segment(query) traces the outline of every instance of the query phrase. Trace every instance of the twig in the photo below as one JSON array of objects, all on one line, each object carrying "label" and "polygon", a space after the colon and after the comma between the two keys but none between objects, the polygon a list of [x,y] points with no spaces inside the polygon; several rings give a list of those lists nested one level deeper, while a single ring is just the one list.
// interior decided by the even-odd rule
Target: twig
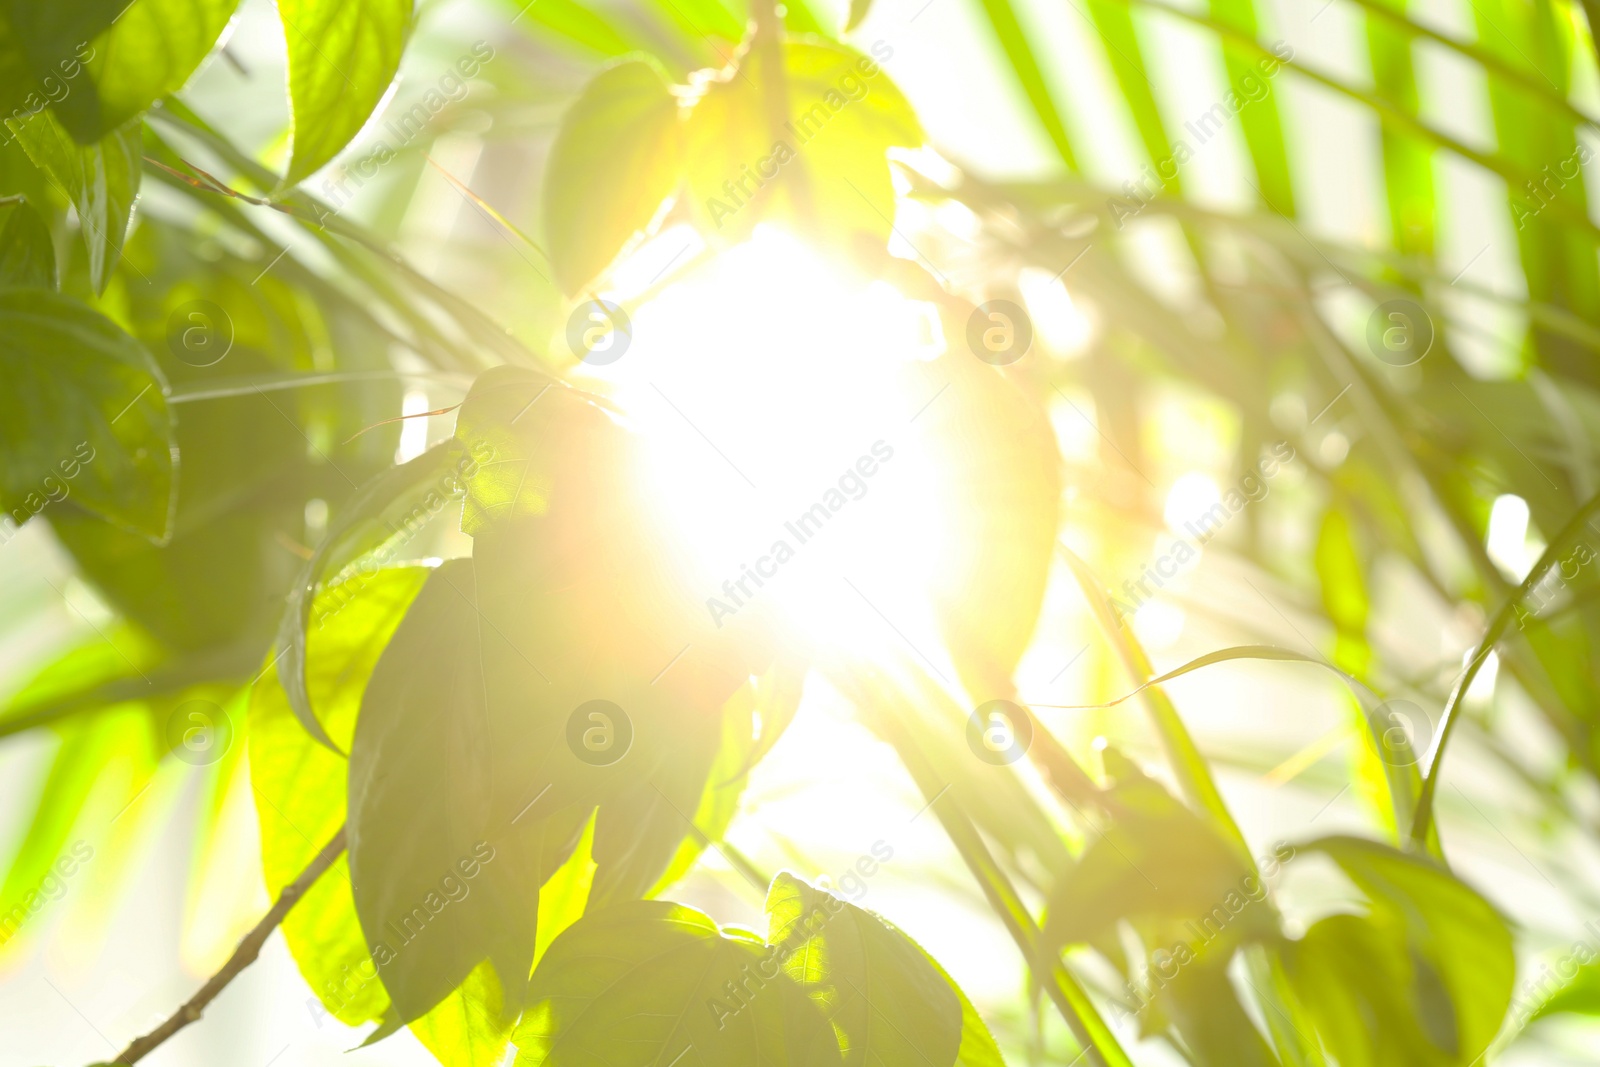
[{"label": "twig", "polygon": [[241,941],[238,947],[223,967],[204,984],[201,989],[164,1022],[148,1034],[133,1041],[114,1062],[119,1067],[131,1067],[180,1030],[199,1019],[204,1009],[245,967],[254,962],[266,940],[305,893],[345,850],[345,826],[339,830],[295,880],[283,889],[274,905]]}]

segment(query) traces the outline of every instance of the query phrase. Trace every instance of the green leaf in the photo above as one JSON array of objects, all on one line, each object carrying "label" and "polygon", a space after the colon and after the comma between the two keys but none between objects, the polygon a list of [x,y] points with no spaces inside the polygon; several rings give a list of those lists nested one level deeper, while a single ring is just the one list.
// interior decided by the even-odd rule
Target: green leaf
[{"label": "green leaf", "polygon": [[935,959],[919,946],[927,961],[949,985],[956,995],[960,1004],[961,1014],[961,1038],[957,1057],[955,1061],[956,1067],[1005,1067],[1005,1062],[995,1041],[986,1024],[968,997]]},{"label": "green leaf", "polygon": [[[1432,256],[1435,246],[1435,219],[1438,197],[1433,176],[1432,147],[1385,124],[1380,133],[1392,246],[1403,255]],[[1420,113],[1419,85],[1412,54],[1412,36],[1389,21],[1377,17],[1365,19],[1367,47],[1375,87],[1413,116]],[[1374,5],[1392,11],[1403,20],[1407,0],[1369,0]]]},{"label": "green leaf", "polygon": [[288,45],[289,89],[291,112],[291,155],[284,186],[296,185],[325,165],[355,137],[383,99],[395,77],[411,25],[414,0],[282,0],[278,5]]},{"label": "green leaf", "polygon": [[[1058,447],[1045,407],[964,349],[927,367],[928,396],[948,383],[955,387],[918,420],[951,493],[969,504],[950,520],[951,528],[933,571],[938,623],[963,686],[975,702],[1014,697],[1013,674],[1035,631],[1054,555],[1062,489]],[[992,550],[997,543],[1008,546],[1003,553]]]},{"label": "green leaf", "polygon": [[19,522],[44,509],[53,500],[69,499],[113,522],[156,540],[168,536],[173,499],[173,432],[160,375],[148,352],[110,321],[74,299],[43,289],[0,289],[0,393],[7,417],[0,421],[0,504]]},{"label": "green leaf", "polygon": [[1207,822],[1179,802],[1113,748],[1105,749],[1107,775],[1113,780],[1103,804],[1113,815],[1113,823],[1091,839],[1075,870],[1059,884],[1050,901],[1043,935],[1050,946],[1089,943],[1116,953],[1116,924],[1125,919],[1141,932],[1150,948],[1167,948],[1178,942],[1190,943],[1197,955],[1216,941],[1224,956],[1241,941],[1273,934],[1277,928],[1276,913],[1266,898],[1266,888],[1229,843]]},{"label": "green leaf", "polygon": [[869,13],[872,0],[850,0],[848,15],[844,28],[845,32],[853,31],[863,22]]},{"label": "green leaf", "polygon": [[[1231,49],[1223,48],[1222,56],[1232,91],[1255,102],[1237,112],[1246,147],[1252,159],[1261,196],[1271,210],[1292,218],[1296,213],[1292,176],[1277,99],[1269,90],[1257,100],[1248,90],[1271,76],[1268,66],[1250,62]],[[1220,23],[1233,29],[1247,39],[1255,40],[1259,32],[1255,0],[1210,0],[1211,13]],[[1275,72],[1278,65],[1271,62],[1270,69]]]},{"label": "green leaf", "polygon": [[788,119],[775,131],[765,103],[762,51],[751,52],[738,71],[713,84],[691,111],[686,134],[688,193],[707,233],[722,242],[743,239],[761,218],[785,218],[800,232],[852,247],[858,233],[887,240],[894,212],[894,194],[886,152],[893,146],[919,146],[925,137],[913,110],[879,65],[893,53],[882,44],[871,59],[843,46],[792,40],[783,49]]},{"label": "green leaf", "polygon": [[681,180],[682,142],[678,103],[659,64],[647,59],[631,59],[602,70],[587,85],[564,118],[551,148],[543,192],[543,222],[550,256],[562,289],[573,295],[603,271],[636,233],[645,229]]},{"label": "green leaf", "polygon": [[[307,500],[320,497],[337,507],[350,478],[359,478],[365,470],[338,453],[319,455],[306,446],[307,437],[321,430],[314,421],[296,422],[272,396],[250,390],[244,395],[215,398],[181,407],[175,396],[169,403],[182,414],[174,435],[181,461],[170,539],[159,547],[77,510],[71,500],[46,512],[57,536],[108,604],[176,649],[222,654],[225,646],[241,653],[229,656],[240,682],[254,677],[260,670],[259,658],[281,613],[281,600],[300,564],[295,555],[285,551],[284,537],[301,537]],[[165,356],[174,377],[197,373],[171,357],[170,341],[163,330],[146,327],[144,335],[152,351]],[[250,354],[235,347],[226,360],[243,366]],[[170,312],[159,306],[157,326],[166,326]]]},{"label": "green leaf", "polygon": [[[531,968],[534,911],[531,899],[520,922],[495,914],[493,895],[481,890],[452,902],[445,885],[478,876],[499,857],[489,839],[488,739],[482,674],[470,560],[445,562],[432,573],[385,650],[365,691],[350,750],[348,835],[351,882],[361,926],[402,1022],[420,1018],[447,996],[490,954],[491,937],[504,946],[526,941],[521,976]],[[520,976],[515,965],[499,974],[503,987]]]},{"label": "green leaf", "polygon": [[65,0],[59,3],[42,3],[37,0],[0,0],[0,108],[11,118],[18,107],[37,113],[62,96],[62,92],[76,91],[75,80],[83,75],[80,61],[89,57],[91,42],[109,27],[126,5],[127,0]]},{"label": "green leaf", "polygon": [[1207,955],[1180,964],[1178,972],[1157,990],[1153,1002],[1145,1010],[1163,1029],[1180,1038],[1194,1067],[1280,1067],[1280,1063],[1243,1008],[1228,973],[1229,957],[1225,955]]},{"label": "green leaf", "polygon": [[608,9],[598,10],[573,0],[544,0],[526,7],[519,1],[506,0],[505,5],[527,24],[543,27],[547,36],[575,45],[602,58],[613,58],[655,45],[641,20],[627,18],[623,12]]},{"label": "green leaf", "polygon": [[502,1062],[513,1029],[505,1020],[504,992],[493,967],[486,960],[478,965],[461,985],[426,1015],[410,1024],[411,1031],[444,1067],[492,1067]]},{"label": "green leaf", "polygon": [[1328,1049],[1341,1063],[1356,1067],[1394,1067],[1467,1063],[1441,1049],[1430,1039],[1420,1017],[1422,989],[1436,985],[1438,975],[1404,949],[1403,933],[1358,915],[1334,915],[1318,921],[1286,952],[1291,982]]},{"label": "green leaf", "polygon": [[[730,827],[752,768],[773,748],[797,712],[806,673],[804,667],[791,660],[779,659],[761,676],[735,693],[725,704],[722,713],[722,739],[696,807],[691,813],[694,827],[710,841],[720,840]],[[670,862],[648,895],[659,893],[688,872],[705,847],[698,835],[684,836]]]},{"label": "green leaf", "polygon": [[154,101],[181,88],[212,49],[238,5],[238,0],[133,0],[108,30],[92,40],[93,55],[86,63],[85,81],[53,106],[58,120],[82,144],[93,144],[149,108]]},{"label": "green leaf", "polygon": [[910,938],[872,914],[785,873],[776,876],[768,894],[769,938],[785,954],[784,970],[829,1018],[838,1036],[845,1064],[852,1067],[924,1063],[943,1066],[955,1063],[963,1038],[962,1005],[951,985]]},{"label": "green leaf", "polygon": [[[297,720],[274,665],[270,665],[252,691],[249,715],[249,759],[261,840],[263,872],[268,892],[273,897],[300,873],[325,843],[346,820],[346,760],[314,739]],[[318,599],[323,624],[309,634],[305,681],[328,732],[348,747],[365,687],[382,651],[430,571],[426,566],[384,568],[364,577],[357,597],[336,589]],[[351,1027],[380,1017],[390,1003],[357,918],[349,882],[347,858],[341,857],[285,918],[283,928],[288,947],[306,981],[330,1014]]]},{"label": "green leaf", "polygon": [[[601,804],[594,833],[593,854],[596,870],[590,895],[591,907],[602,907],[642,897],[661,881],[693,830],[689,822],[711,784],[710,775],[719,751],[719,727],[727,717],[692,716],[685,719],[678,735],[670,739],[655,773]],[[747,748],[750,734],[746,715],[744,737]]]},{"label": "green leaf", "polygon": [[[488,370],[475,381],[457,416],[455,439],[464,444],[470,442],[483,460],[466,480],[466,495],[460,529],[474,536],[494,520],[542,516],[548,511],[555,459],[539,452],[540,439],[531,436],[535,428],[555,419],[550,438],[557,443],[594,425],[598,410],[567,405],[563,387],[535,371],[505,366]],[[537,406],[547,402],[556,407],[557,415]],[[566,451],[578,451],[577,444],[566,445]],[[586,441],[593,435],[584,431]]]},{"label": "green leaf", "polygon": [[537,898],[540,885],[567,860],[593,808],[592,775],[565,748],[554,754],[545,724],[527,709],[530,678],[490,617],[480,612],[475,567],[471,560],[450,560],[434,570],[386,648],[366,689],[351,746],[348,829],[350,867],[357,914],[401,1022],[423,1017],[486,959],[494,963],[508,1019],[520,1011],[536,945]]},{"label": "green leaf", "polygon": [[57,288],[56,268],[53,242],[48,225],[31,204],[24,202],[13,205],[7,213],[5,226],[0,232],[0,287],[27,287],[51,289]]},{"label": "green leaf", "polygon": [[33,675],[21,689],[8,697],[0,714],[0,733],[8,733],[53,721],[75,711],[110,707],[176,691],[203,678],[187,678],[174,682],[159,665],[163,658],[162,649],[135,628],[119,622],[85,643],[69,648]]},{"label": "green leaf", "polygon": [[517,1067],[560,1067],[606,1063],[647,1063],[685,1067],[763,1067],[840,1064],[840,1053],[827,1020],[800,988],[783,974],[772,953],[748,936],[731,936],[701,912],[669,902],[638,901],[591,913],[558,937],[539,965],[530,988],[530,1007],[512,1039],[518,1047]]},{"label": "green leaf", "polygon": [[535,957],[535,966],[558,936],[582,917],[589,902],[596,866],[591,856],[595,823],[591,818],[568,860],[551,877],[540,890],[538,906],[538,924]]},{"label": "green leaf", "polygon": [[19,906],[33,911],[43,882],[58,859],[72,848],[71,836],[99,781],[113,776],[116,763],[131,763],[134,778],[148,778],[160,753],[153,751],[150,708],[143,705],[134,705],[69,725],[52,760],[35,808],[0,885],[0,915],[15,915]]},{"label": "green leaf", "polygon": [[1487,900],[1430,859],[1401,852],[1380,843],[1349,837],[1330,837],[1298,846],[1301,852],[1320,852],[1332,859],[1369,898],[1365,916],[1337,915],[1316,922],[1301,941],[1289,943],[1287,957],[1289,976],[1330,1051],[1346,1067],[1399,1067],[1403,1064],[1464,1065],[1476,1063],[1495,1036],[1510,1003],[1515,974],[1512,938],[1504,919]]},{"label": "green leaf", "polygon": [[[460,490],[462,477],[471,469],[470,460],[451,441],[435,446],[410,461],[382,473],[363,486],[343,508],[291,588],[277,638],[283,657],[278,671],[294,713],[313,738],[342,754],[323,728],[305,681],[308,632],[312,629],[315,598],[327,575],[344,588],[326,603],[319,622],[350,597],[359,593],[372,569],[356,564],[368,555],[381,560],[388,547],[402,542],[442,509]],[[351,573],[338,569],[343,562]]]},{"label": "green leaf", "polygon": [[49,112],[37,114],[16,127],[18,138],[31,161],[45,174],[59,193],[74,206],[87,249],[90,282],[97,294],[103,292],[120,257],[131,214],[139,193],[142,170],[142,125],[133,123],[88,146],[79,146]]},{"label": "green leaf", "polygon": [[981,0],[981,5],[1022,89],[1057,153],[1069,171],[1078,171],[1078,164],[1069,134],[1028,36],[1009,0]]},{"label": "green leaf", "polygon": [[[1526,991],[1518,998],[1519,1006],[1512,1020],[1512,1025],[1520,1029],[1524,1022],[1531,1024],[1547,1017],[1563,1014],[1570,1014],[1588,1017],[1600,1017],[1600,967],[1593,956],[1592,942],[1580,941],[1573,946],[1572,959],[1580,964],[1571,977],[1541,999],[1535,999],[1542,991]],[[1586,948],[1588,953],[1579,953],[1579,946]],[[1587,923],[1585,929],[1592,933],[1593,927]]]}]

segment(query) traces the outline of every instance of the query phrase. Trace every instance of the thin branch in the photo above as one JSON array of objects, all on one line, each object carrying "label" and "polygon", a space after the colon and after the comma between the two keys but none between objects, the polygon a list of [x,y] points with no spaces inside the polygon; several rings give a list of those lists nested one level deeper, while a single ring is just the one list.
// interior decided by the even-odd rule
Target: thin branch
[{"label": "thin branch", "polygon": [[133,1041],[114,1062],[119,1067],[131,1067],[180,1030],[199,1019],[204,1010],[241,971],[255,960],[268,937],[279,926],[296,903],[345,850],[346,828],[342,826],[297,878],[283,890],[270,910],[242,940],[233,954],[220,970],[209,979],[200,990],[163,1023],[148,1034]]}]

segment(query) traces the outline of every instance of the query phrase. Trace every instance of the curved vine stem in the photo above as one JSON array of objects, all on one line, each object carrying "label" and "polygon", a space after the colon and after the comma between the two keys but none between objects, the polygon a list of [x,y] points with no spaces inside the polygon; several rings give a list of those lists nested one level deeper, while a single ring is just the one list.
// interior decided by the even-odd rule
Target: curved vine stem
[{"label": "curved vine stem", "polygon": [[1496,613],[1451,692],[1442,713],[1437,738],[1428,758],[1409,835],[1414,848],[1421,848],[1432,827],[1433,804],[1446,746],[1455,726],[1465,695],[1490,653],[1499,642],[1523,600],[1543,579],[1557,560],[1600,509],[1600,492],[1587,500],[1554,538],[1517,588]]},{"label": "curved vine stem", "polygon": [[223,967],[168,1019],[149,1033],[133,1041],[113,1062],[118,1067],[131,1067],[179,1031],[200,1018],[204,1010],[242,970],[256,960],[267,938],[283,921],[291,909],[346,849],[346,829],[343,825],[294,881],[284,888],[271,908],[245,936]]}]

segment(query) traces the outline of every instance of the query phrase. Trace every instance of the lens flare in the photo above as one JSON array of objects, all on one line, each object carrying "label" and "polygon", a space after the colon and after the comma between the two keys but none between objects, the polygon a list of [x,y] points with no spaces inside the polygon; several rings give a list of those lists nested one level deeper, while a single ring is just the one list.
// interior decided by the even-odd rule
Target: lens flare
[{"label": "lens flare", "polygon": [[[633,329],[626,357],[611,364],[581,368],[614,396],[646,443],[639,491],[673,536],[716,624],[758,605],[811,640],[858,640],[863,600],[907,627],[924,618],[928,570],[939,549],[944,502],[916,418],[933,397],[925,367],[945,350],[937,309],[826,258],[794,235],[763,224],[751,240],[694,264],[629,309]],[[639,252],[653,267],[673,245],[693,246],[669,232]],[[653,286],[646,272],[626,265],[617,274]],[[627,304],[629,292],[600,294]]]}]

